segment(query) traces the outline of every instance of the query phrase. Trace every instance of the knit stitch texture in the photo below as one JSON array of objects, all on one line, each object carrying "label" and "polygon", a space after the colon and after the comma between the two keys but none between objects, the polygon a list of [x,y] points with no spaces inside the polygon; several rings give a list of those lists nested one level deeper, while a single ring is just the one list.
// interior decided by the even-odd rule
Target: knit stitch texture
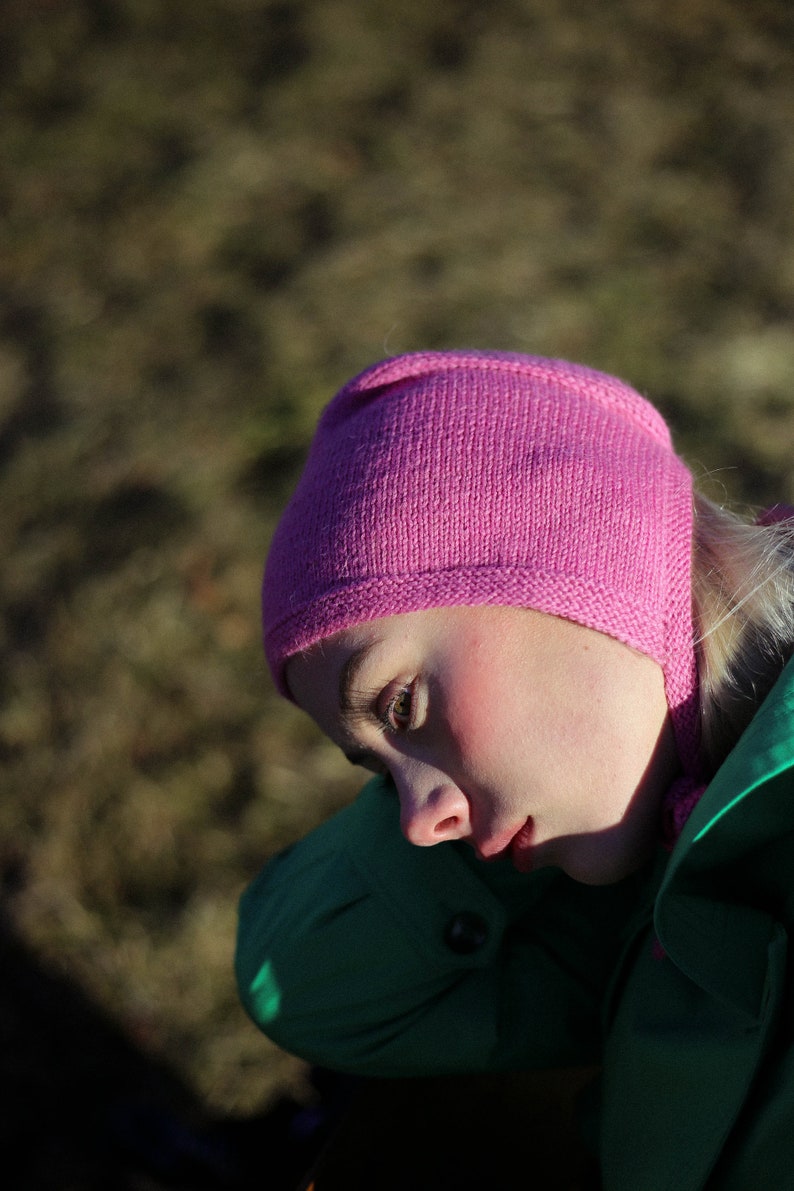
[{"label": "knit stitch texture", "polygon": [[276,685],[289,698],[284,666],[291,655],[344,628],[376,618],[440,606],[493,604],[525,606],[563,617],[611,635],[658,661],[664,672],[666,693],[685,774],[694,772],[697,749],[697,686],[691,614],[692,481],[689,471],[674,452],[666,424],[655,408],[624,382],[579,365],[517,354],[467,351],[414,353],[378,362],[345,385],[322,414],[301,480],[274,535],[266,568],[263,597],[266,654]]}]

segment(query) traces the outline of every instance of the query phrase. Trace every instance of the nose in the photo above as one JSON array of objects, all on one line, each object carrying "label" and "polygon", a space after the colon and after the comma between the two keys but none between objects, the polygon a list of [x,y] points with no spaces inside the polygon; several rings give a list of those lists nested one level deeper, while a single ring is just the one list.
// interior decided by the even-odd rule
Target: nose
[{"label": "nose", "polygon": [[427,847],[446,841],[468,838],[471,834],[470,813],[469,803],[460,789],[445,776],[427,767],[411,767],[409,771],[391,772],[398,792],[401,810],[400,823],[402,832],[408,841],[418,846]]}]

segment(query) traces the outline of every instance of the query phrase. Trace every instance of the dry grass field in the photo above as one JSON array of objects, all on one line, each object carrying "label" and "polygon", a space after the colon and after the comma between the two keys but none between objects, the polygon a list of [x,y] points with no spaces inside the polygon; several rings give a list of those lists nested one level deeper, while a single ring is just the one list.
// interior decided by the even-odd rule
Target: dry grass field
[{"label": "dry grass field", "polygon": [[492,347],[568,357],[620,374],[656,400],[674,424],[680,448],[712,491],[751,505],[794,496],[794,10],[788,0],[612,0],[389,0],[6,0],[0,11],[0,633],[0,882],[0,1021],[4,1152],[22,1162],[21,1188],[282,1187],[257,1180],[206,1138],[208,1121],[260,1147],[252,1124],[285,1095],[311,1101],[304,1068],[261,1038],[237,1004],[231,969],[237,896],[267,857],[351,798],[360,779],[270,687],[259,645],[259,580],[269,535],[322,405],[347,376],[385,354],[423,347]]}]

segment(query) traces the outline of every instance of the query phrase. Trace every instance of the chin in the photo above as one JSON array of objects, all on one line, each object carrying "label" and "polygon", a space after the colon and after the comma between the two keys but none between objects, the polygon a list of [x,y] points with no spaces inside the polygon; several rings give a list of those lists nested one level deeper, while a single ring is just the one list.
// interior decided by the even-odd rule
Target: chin
[{"label": "chin", "polygon": [[626,831],[623,823],[624,830],[608,829],[604,831],[576,837],[568,837],[565,855],[560,858],[559,865],[571,879],[582,884],[592,886],[603,886],[616,884],[642,869],[654,857],[656,850],[656,837],[647,831]]},{"label": "chin", "polygon": [[646,858],[610,856],[602,854],[576,858],[560,866],[572,880],[585,885],[597,887],[616,884],[639,870],[644,865]]}]

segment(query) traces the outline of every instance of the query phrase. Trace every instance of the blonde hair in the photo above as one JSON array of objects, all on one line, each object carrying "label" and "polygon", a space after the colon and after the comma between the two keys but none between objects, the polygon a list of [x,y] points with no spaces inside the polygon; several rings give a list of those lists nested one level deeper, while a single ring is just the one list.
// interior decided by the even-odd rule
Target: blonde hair
[{"label": "blonde hair", "polygon": [[694,504],[693,567],[693,608],[700,683],[702,740],[701,753],[706,777],[713,774],[739,739],[794,650],[794,520],[753,524],[696,492]]}]

